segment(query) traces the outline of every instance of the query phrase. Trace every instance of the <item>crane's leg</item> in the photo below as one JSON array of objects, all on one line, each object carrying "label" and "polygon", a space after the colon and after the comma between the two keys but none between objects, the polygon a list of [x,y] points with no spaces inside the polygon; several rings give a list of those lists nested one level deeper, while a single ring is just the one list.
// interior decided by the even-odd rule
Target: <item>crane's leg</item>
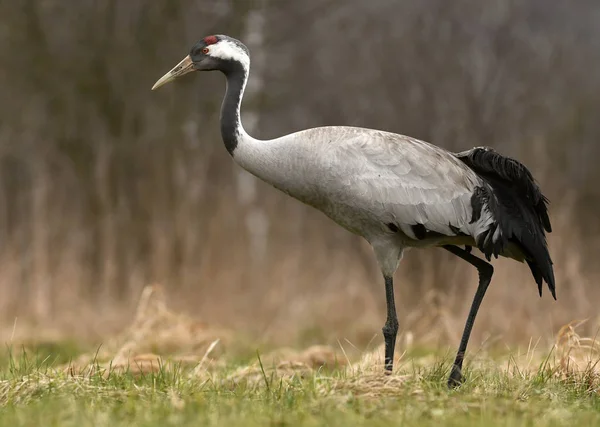
[{"label": "crane's leg", "polygon": [[462,374],[462,365],[468,342],[477,313],[486,291],[490,283],[493,273],[493,268],[491,264],[473,255],[467,251],[458,247],[446,244],[443,248],[468,262],[477,268],[479,276],[479,282],[465,326],[456,357],[448,381],[448,388],[454,388],[460,385],[463,379]]},{"label": "crane's leg", "polygon": [[398,326],[398,322],[395,304],[393,284],[393,277],[384,276],[385,282],[387,313],[387,320],[382,330],[385,342],[385,370],[389,373],[391,373],[393,366],[393,362]]}]

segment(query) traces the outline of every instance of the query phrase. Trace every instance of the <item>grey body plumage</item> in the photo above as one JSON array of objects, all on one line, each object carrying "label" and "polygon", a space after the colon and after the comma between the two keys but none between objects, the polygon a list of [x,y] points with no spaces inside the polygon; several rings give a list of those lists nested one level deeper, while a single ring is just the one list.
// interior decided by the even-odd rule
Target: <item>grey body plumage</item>
[{"label": "grey body plumage", "polygon": [[503,256],[527,262],[541,293],[542,281],[546,282],[555,298],[554,274],[545,236],[551,229],[544,197],[525,165],[482,147],[455,154],[426,142],[402,135],[377,130],[343,126],[313,128],[266,141],[254,139],[245,132],[240,120],[240,107],[249,71],[249,52],[242,43],[226,35],[205,37],[193,47],[189,56],[156,83],[155,88],[189,71],[200,70],[220,70],[227,77],[227,90],[221,111],[221,131],[227,150],[241,167],[287,194],[321,211],[342,227],[365,238],[372,246],[384,277],[388,312],[383,331],[386,345],[385,364],[387,370],[392,371],[395,341],[398,327],[393,294],[393,277],[404,250],[411,247],[442,247],[478,268],[480,280],[448,383],[452,387],[461,383],[463,358],[476,314],[494,270],[490,264],[470,253],[471,246],[479,248],[487,258]]}]

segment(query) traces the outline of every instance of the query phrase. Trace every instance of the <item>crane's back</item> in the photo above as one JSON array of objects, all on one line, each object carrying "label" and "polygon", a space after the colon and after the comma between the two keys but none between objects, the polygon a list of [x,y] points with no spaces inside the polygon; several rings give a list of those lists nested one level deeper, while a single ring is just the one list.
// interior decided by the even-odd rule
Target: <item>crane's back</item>
[{"label": "crane's back", "polygon": [[382,234],[388,234],[396,228],[413,240],[418,240],[413,227],[418,224],[427,230],[449,236],[458,234],[474,235],[479,224],[469,224],[472,214],[471,195],[481,181],[475,172],[449,152],[426,142],[405,136],[376,130],[352,127],[322,127],[302,131],[269,141],[256,141],[239,147],[234,157],[243,167],[284,192],[322,211],[339,224],[353,232],[368,238]]}]

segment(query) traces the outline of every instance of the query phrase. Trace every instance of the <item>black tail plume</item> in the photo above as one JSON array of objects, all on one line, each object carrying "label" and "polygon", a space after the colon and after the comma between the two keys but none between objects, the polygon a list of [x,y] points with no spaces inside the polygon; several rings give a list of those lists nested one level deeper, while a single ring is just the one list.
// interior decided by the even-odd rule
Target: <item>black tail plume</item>
[{"label": "black tail plume", "polygon": [[552,231],[547,209],[548,200],[541,192],[529,170],[520,162],[501,155],[488,147],[478,147],[455,155],[479,175],[486,184],[475,193],[474,197],[480,197],[490,210],[496,221],[490,229],[478,237],[477,245],[489,261],[492,255],[497,256],[509,241],[519,246],[525,255],[527,263],[537,284],[541,297],[543,280],[547,283],[552,296],[556,299],[555,283],[553,264],[547,246],[545,233]]}]

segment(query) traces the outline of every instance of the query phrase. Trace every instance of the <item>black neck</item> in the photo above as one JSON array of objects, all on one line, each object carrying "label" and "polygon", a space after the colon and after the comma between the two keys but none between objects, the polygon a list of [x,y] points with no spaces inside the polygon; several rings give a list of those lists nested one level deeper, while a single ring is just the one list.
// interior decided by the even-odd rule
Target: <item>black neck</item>
[{"label": "black neck", "polygon": [[237,62],[231,61],[223,71],[227,80],[227,87],[225,96],[222,103],[220,123],[222,137],[227,150],[232,155],[237,146],[241,128],[240,115],[240,106],[243,94],[244,87],[248,76],[242,65]]}]

